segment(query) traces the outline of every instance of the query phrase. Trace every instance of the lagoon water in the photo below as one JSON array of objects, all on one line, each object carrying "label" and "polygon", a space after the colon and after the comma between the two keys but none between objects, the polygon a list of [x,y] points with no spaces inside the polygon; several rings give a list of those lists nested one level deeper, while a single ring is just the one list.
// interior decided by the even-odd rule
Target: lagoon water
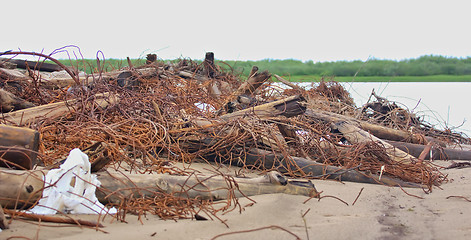
[{"label": "lagoon water", "polygon": [[[390,82],[355,82],[351,83],[342,83],[346,90],[350,92],[357,106],[361,106],[366,103],[373,89],[377,95],[386,98],[390,101],[393,101],[404,108],[408,109],[428,122],[437,128],[442,129],[446,127],[458,132],[462,132],[471,137],[471,83],[465,82]],[[302,85],[309,86],[309,83],[302,83]]]}]

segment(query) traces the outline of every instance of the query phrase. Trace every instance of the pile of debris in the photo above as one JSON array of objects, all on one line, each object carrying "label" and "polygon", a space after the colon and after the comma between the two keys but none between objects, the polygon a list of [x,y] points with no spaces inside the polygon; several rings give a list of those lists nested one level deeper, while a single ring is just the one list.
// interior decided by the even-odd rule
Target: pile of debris
[{"label": "pile of debris", "polygon": [[[102,185],[97,186],[97,196],[100,203],[118,208],[117,218],[124,220],[126,213],[152,213],[164,218],[202,218],[201,213],[218,218],[216,213],[236,209],[238,197],[275,192],[320,197],[310,179],[330,179],[406,187],[417,187],[429,191],[447,179],[428,159],[471,159],[468,151],[448,149],[447,146],[469,144],[469,139],[459,134],[434,129],[409,112],[373,93],[377,100],[360,108],[356,107],[348,92],[339,83],[320,81],[307,90],[276,75],[273,76],[287,87],[282,87],[271,80],[272,74],[254,67],[246,80],[230,71],[223,71],[214,61],[214,54],[208,52],[202,64],[185,58],[171,64],[158,61],[155,55],[150,55],[144,66],[131,66],[115,71],[86,74],[74,68],[41,62],[28,62],[6,58],[0,60],[0,107],[2,111],[0,133],[1,156],[0,161],[0,203],[4,208],[26,209],[37,204],[45,187],[43,176],[51,169],[59,167],[72,149],[78,148],[88,155],[91,165],[90,171],[96,174]],[[207,163],[211,174],[204,174],[191,168],[192,163]],[[43,54],[20,52],[4,52],[3,56],[29,54],[57,61]],[[262,176],[258,178],[244,178],[244,170],[257,170]],[[234,165],[238,170],[228,174],[220,170]],[[26,216],[25,212],[13,211],[12,215]]]}]

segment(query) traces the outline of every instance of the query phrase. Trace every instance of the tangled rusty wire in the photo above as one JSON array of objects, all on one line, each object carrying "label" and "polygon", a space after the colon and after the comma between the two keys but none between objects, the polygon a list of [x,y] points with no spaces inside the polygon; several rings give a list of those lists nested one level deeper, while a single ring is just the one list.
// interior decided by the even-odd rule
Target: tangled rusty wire
[{"label": "tangled rusty wire", "polygon": [[[333,133],[329,125],[303,116],[261,119],[253,116],[222,121],[217,117],[217,111],[222,109],[231,95],[241,84],[240,78],[230,72],[224,72],[217,68],[212,70],[209,76],[203,65],[185,58],[174,63],[148,61],[146,65],[135,68],[126,68],[114,73],[99,72],[91,79],[85,79],[92,84],[66,88],[56,87],[41,87],[41,78],[36,82],[21,82],[5,80],[1,83],[22,98],[38,105],[75,99],[77,103],[68,105],[70,110],[58,118],[39,118],[29,126],[39,131],[41,138],[39,153],[43,165],[47,167],[55,164],[66,156],[72,148],[84,149],[96,143],[105,143],[110,168],[140,173],[152,172],[189,175],[188,171],[174,166],[175,162],[191,163],[197,161],[219,162],[262,171],[279,170],[280,166],[275,164],[267,165],[260,159],[250,163],[244,160],[248,156],[255,156],[252,150],[259,149],[283,156],[287,159],[291,157],[301,157],[321,163],[347,169],[354,168],[375,174],[379,172],[382,166],[386,166],[384,174],[407,181],[431,186],[438,184],[446,178],[435,168],[430,165],[408,164],[392,162],[385,153],[385,147],[377,144],[338,144],[343,140],[341,135]],[[119,217],[124,221],[126,213],[132,212],[140,215],[147,213],[157,214],[163,218],[179,218],[197,215],[201,210],[213,216],[238,204],[235,197],[230,198],[222,208],[211,207],[215,203],[206,200],[185,198],[172,194],[159,193],[156,198],[132,198],[121,201]],[[352,115],[355,109],[351,96],[338,84],[321,82],[317,87],[302,93],[311,101],[323,102],[323,109],[333,109],[333,112]],[[255,94],[258,102],[263,103],[289,96],[290,91],[281,91],[267,82]],[[294,162],[291,167],[284,174],[295,177],[318,178],[324,177],[307,175]],[[95,104],[95,95],[104,93],[108,105],[105,109]],[[295,132],[290,138],[279,134],[281,130]],[[123,72],[128,73],[124,79],[118,75]],[[98,157],[91,156],[90,162],[94,162]]]}]

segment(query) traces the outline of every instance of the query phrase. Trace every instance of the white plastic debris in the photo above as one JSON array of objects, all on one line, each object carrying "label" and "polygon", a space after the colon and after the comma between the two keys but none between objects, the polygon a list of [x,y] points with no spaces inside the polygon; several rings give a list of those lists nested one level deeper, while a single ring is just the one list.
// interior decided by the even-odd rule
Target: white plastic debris
[{"label": "white plastic debris", "polygon": [[101,185],[95,174],[91,174],[91,165],[87,155],[77,148],[72,150],[64,163],[60,165],[59,169],[50,170],[44,178],[45,186],[42,197],[37,204],[31,211],[36,214],[56,214],[57,211],[65,213],[78,214],[105,214],[103,213],[116,214],[116,208],[108,209],[97,200],[95,193],[96,187]]}]

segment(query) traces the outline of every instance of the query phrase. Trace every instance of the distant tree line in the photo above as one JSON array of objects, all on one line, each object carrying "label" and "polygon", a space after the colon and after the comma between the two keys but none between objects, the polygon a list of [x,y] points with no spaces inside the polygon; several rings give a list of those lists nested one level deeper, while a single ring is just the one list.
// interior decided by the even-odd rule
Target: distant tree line
[{"label": "distant tree line", "polygon": [[357,76],[418,76],[441,75],[471,75],[471,57],[463,58],[448,57],[442,56],[428,55],[414,59],[400,60],[402,61],[370,59],[368,62],[358,61],[353,61],[319,62],[315,63],[311,60],[306,62],[292,59],[284,60],[275,60],[269,59],[258,61],[224,61],[227,65],[219,64],[226,69],[228,64],[235,71],[244,75],[248,75],[252,66],[256,65],[262,70],[266,70],[279,75],[307,75],[330,76],[353,76],[357,73]]}]

